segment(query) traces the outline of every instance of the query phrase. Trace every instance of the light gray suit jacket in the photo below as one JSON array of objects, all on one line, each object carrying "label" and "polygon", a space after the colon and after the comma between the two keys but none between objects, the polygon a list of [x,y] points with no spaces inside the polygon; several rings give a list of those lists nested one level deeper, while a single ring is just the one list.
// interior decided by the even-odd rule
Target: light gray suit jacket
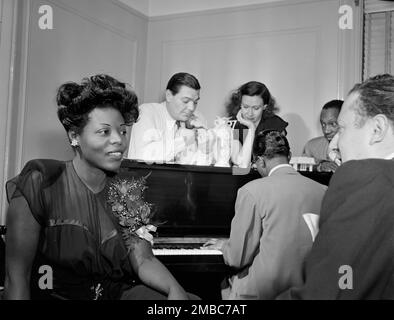
[{"label": "light gray suit jacket", "polygon": [[282,292],[290,287],[299,285],[303,283],[302,268],[305,258],[312,246],[313,241],[311,233],[304,219],[302,214],[311,213],[319,215],[321,203],[327,187],[303,176],[290,167],[280,167],[270,176],[252,181],[239,189],[235,206],[235,215],[232,221],[230,238],[223,249],[223,255],[227,264],[236,268],[243,269],[234,280],[231,298],[236,299],[272,299]]}]

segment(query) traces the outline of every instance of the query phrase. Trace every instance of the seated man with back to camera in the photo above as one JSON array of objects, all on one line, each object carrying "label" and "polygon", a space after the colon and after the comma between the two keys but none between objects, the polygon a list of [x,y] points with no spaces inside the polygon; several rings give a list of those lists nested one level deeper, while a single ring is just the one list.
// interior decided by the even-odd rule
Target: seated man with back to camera
[{"label": "seated man with back to camera", "polygon": [[334,161],[336,154],[332,149],[331,142],[338,130],[338,126],[337,119],[341,109],[343,102],[342,100],[331,100],[323,106],[320,116],[320,122],[323,133],[323,136],[314,138],[308,141],[305,146],[303,152],[303,156],[312,157],[314,158],[317,165],[316,167],[317,171],[330,172],[335,172],[339,164],[338,160]]},{"label": "seated man with back to camera", "polygon": [[302,267],[304,260],[310,249],[317,231],[316,227],[320,211],[321,202],[326,191],[326,187],[296,172],[288,163],[291,156],[289,144],[285,136],[277,131],[267,130],[258,134],[254,143],[254,155],[257,156],[256,166],[262,178],[250,182],[239,189],[235,205],[235,215],[231,224],[231,231],[229,240],[220,240],[212,239],[204,245],[209,248],[221,250],[226,264],[238,270],[238,273],[229,280],[229,288],[222,290],[222,299],[273,299],[281,292],[294,285],[299,285],[303,283]]},{"label": "seated man with back to camera", "polygon": [[133,125],[128,154],[128,159],[133,159],[152,162],[173,162],[180,153],[187,151],[189,147],[195,145],[195,132],[192,128],[197,128],[206,127],[206,122],[201,115],[196,112],[197,103],[200,98],[200,85],[197,79],[192,75],[188,73],[177,73],[172,76],[168,83],[166,90],[166,100],[161,103],[148,103],[142,104],[139,108],[140,115],[138,121]]}]

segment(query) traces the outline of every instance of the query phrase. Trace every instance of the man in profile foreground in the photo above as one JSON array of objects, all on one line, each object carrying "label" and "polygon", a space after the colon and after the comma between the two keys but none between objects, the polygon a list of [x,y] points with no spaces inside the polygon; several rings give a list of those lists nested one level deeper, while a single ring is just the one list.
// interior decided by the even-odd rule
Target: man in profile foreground
[{"label": "man in profile foreground", "polygon": [[376,76],[356,85],[350,92],[344,103],[338,119],[339,130],[338,135],[338,145],[344,164],[341,165],[333,176],[322,204],[319,231],[305,265],[305,281],[302,286],[292,288],[279,296],[280,299],[394,299],[394,142],[394,77],[386,74]]}]

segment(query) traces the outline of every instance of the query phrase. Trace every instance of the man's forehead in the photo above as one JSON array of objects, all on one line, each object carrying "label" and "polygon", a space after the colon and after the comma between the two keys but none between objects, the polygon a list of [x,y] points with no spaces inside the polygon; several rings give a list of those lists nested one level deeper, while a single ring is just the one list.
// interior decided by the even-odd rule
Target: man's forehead
[{"label": "man's forehead", "polygon": [[355,112],[355,109],[358,102],[359,94],[357,93],[351,93],[345,100],[342,107],[341,111],[338,117],[338,121],[339,123],[343,123],[344,119],[347,119],[351,114]]},{"label": "man's forehead", "polygon": [[320,119],[322,120],[326,120],[337,119],[339,114],[339,112],[337,108],[330,108],[326,109],[323,109],[321,112]]},{"label": "man's forehead", "polygon": [[349,95],[348,95],[343,104],[342,109],[349,110],[347,109],[351,109],[355,107],[356,107],[357,103],[358,103],[359,95],[357,92],[354,92]]},{"label": "man's forehead", "polygon": [[199,92],[201,91],[182,85],[179,90],[177,95],[181,96],[182,97],[186,97],[194,99],[199,97]]}]

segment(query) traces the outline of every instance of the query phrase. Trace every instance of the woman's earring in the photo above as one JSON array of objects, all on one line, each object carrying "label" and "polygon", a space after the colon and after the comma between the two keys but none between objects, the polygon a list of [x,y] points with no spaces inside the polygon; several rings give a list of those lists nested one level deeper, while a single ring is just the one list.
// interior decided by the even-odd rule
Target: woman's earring
[{"label": "woman's earring", "polygon": [[71,144],[72,147],[76,147],[79,146],[78,141],[76,139],[72,139]]}]

